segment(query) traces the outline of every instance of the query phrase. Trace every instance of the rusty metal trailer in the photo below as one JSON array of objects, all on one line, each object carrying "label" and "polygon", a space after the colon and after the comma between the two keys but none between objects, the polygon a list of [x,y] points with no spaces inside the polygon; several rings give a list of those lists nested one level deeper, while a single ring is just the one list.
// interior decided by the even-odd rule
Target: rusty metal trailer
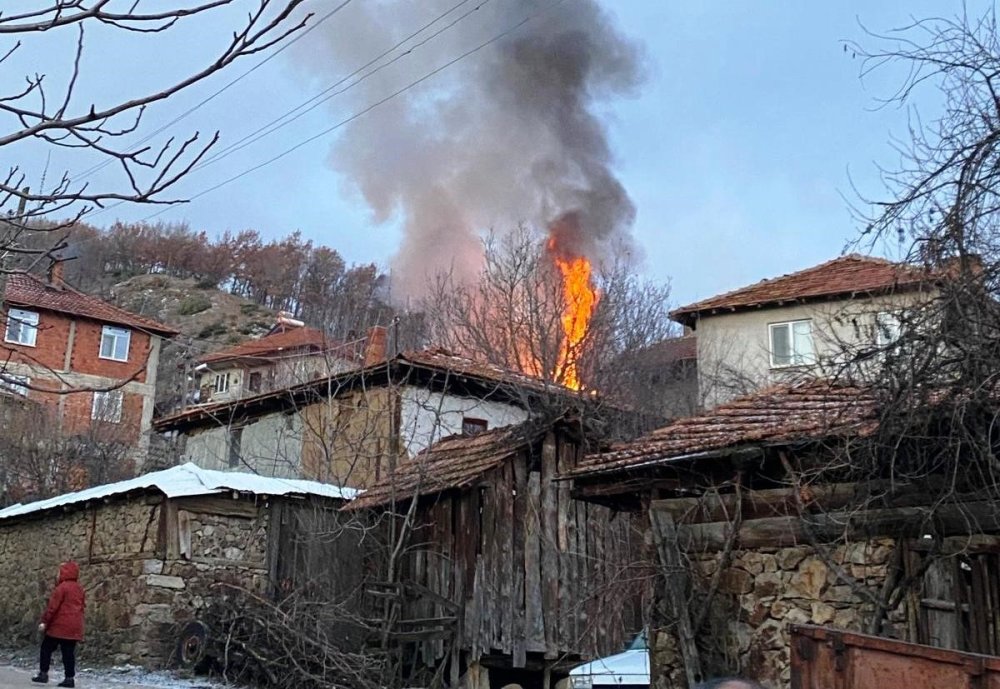
[{"label": "rusty metal trailer", "polygon": [[796,625],[791,628],[792,662],[791,689],[1000,689],[1000,657],[962,652],[821,627]]}]

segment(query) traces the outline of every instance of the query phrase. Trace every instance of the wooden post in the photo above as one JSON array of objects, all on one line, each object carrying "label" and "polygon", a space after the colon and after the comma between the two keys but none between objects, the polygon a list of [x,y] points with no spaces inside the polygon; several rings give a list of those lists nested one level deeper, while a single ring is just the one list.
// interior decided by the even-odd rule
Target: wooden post
[{"label": "wooden post", "polygon": [[689,608],[689,600],[688,571],[681,557],[674,520],[669,513],[651,507],[649,511],[650,521],[661,567],[665,582],[665,594],[668,599],[670,611],[676,621],[679,645],[681,649],[689,689],[693,688],[700,680],[702,676],[699,653],[696,646]]}]

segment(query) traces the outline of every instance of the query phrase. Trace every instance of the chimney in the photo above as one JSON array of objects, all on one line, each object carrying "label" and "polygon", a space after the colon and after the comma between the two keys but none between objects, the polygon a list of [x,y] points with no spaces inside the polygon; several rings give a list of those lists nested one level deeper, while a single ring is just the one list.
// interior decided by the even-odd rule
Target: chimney
[{"label": "chimney", "polygon": [[63,276],[64,268],[64,260],[60,258],[57,258],[52,260],[48,269],[48,282],[53,285],[61,287],[64,286],[64,280]]},{"label": "chimney", "polygon": [[387,333],[387,329],[383,326],[374,326],[369,329],[366,339],[364,362],[364,366],[370,366],[385,361],[386,357]]}]

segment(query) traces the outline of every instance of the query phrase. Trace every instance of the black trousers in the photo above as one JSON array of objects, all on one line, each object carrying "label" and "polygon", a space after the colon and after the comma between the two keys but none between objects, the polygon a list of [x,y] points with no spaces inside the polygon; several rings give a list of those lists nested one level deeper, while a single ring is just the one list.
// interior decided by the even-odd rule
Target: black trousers
[{"label": "black trousers", "polygon": [[50,667],[52,655],[56,648],[60,648],[66,678],[71,678],[75,677],[75,656],[77,641],[73,640],[61,639],[45,635],[41,645],[39,670],[43,673],[48,673]]}]

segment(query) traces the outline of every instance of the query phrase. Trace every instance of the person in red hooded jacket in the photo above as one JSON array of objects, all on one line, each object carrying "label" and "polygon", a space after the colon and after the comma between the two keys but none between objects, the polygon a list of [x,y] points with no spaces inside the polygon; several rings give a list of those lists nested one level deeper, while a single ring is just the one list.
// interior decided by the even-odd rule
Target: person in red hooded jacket
[{"label": "person in red hooded jacket", "polygon": [[65,672],[64,680],[56,686],[61,687],[74,687],[76,644],[82,640],[84,627],[85,593],[78,581],[79,575],[79,566],[71,561],[60,565],[58,582],[50,597],[38,629],[44,633],[40,654],[40,673],[31,680],[37,683],[47,683],[52,653],[56,648],[60,648]]}]

